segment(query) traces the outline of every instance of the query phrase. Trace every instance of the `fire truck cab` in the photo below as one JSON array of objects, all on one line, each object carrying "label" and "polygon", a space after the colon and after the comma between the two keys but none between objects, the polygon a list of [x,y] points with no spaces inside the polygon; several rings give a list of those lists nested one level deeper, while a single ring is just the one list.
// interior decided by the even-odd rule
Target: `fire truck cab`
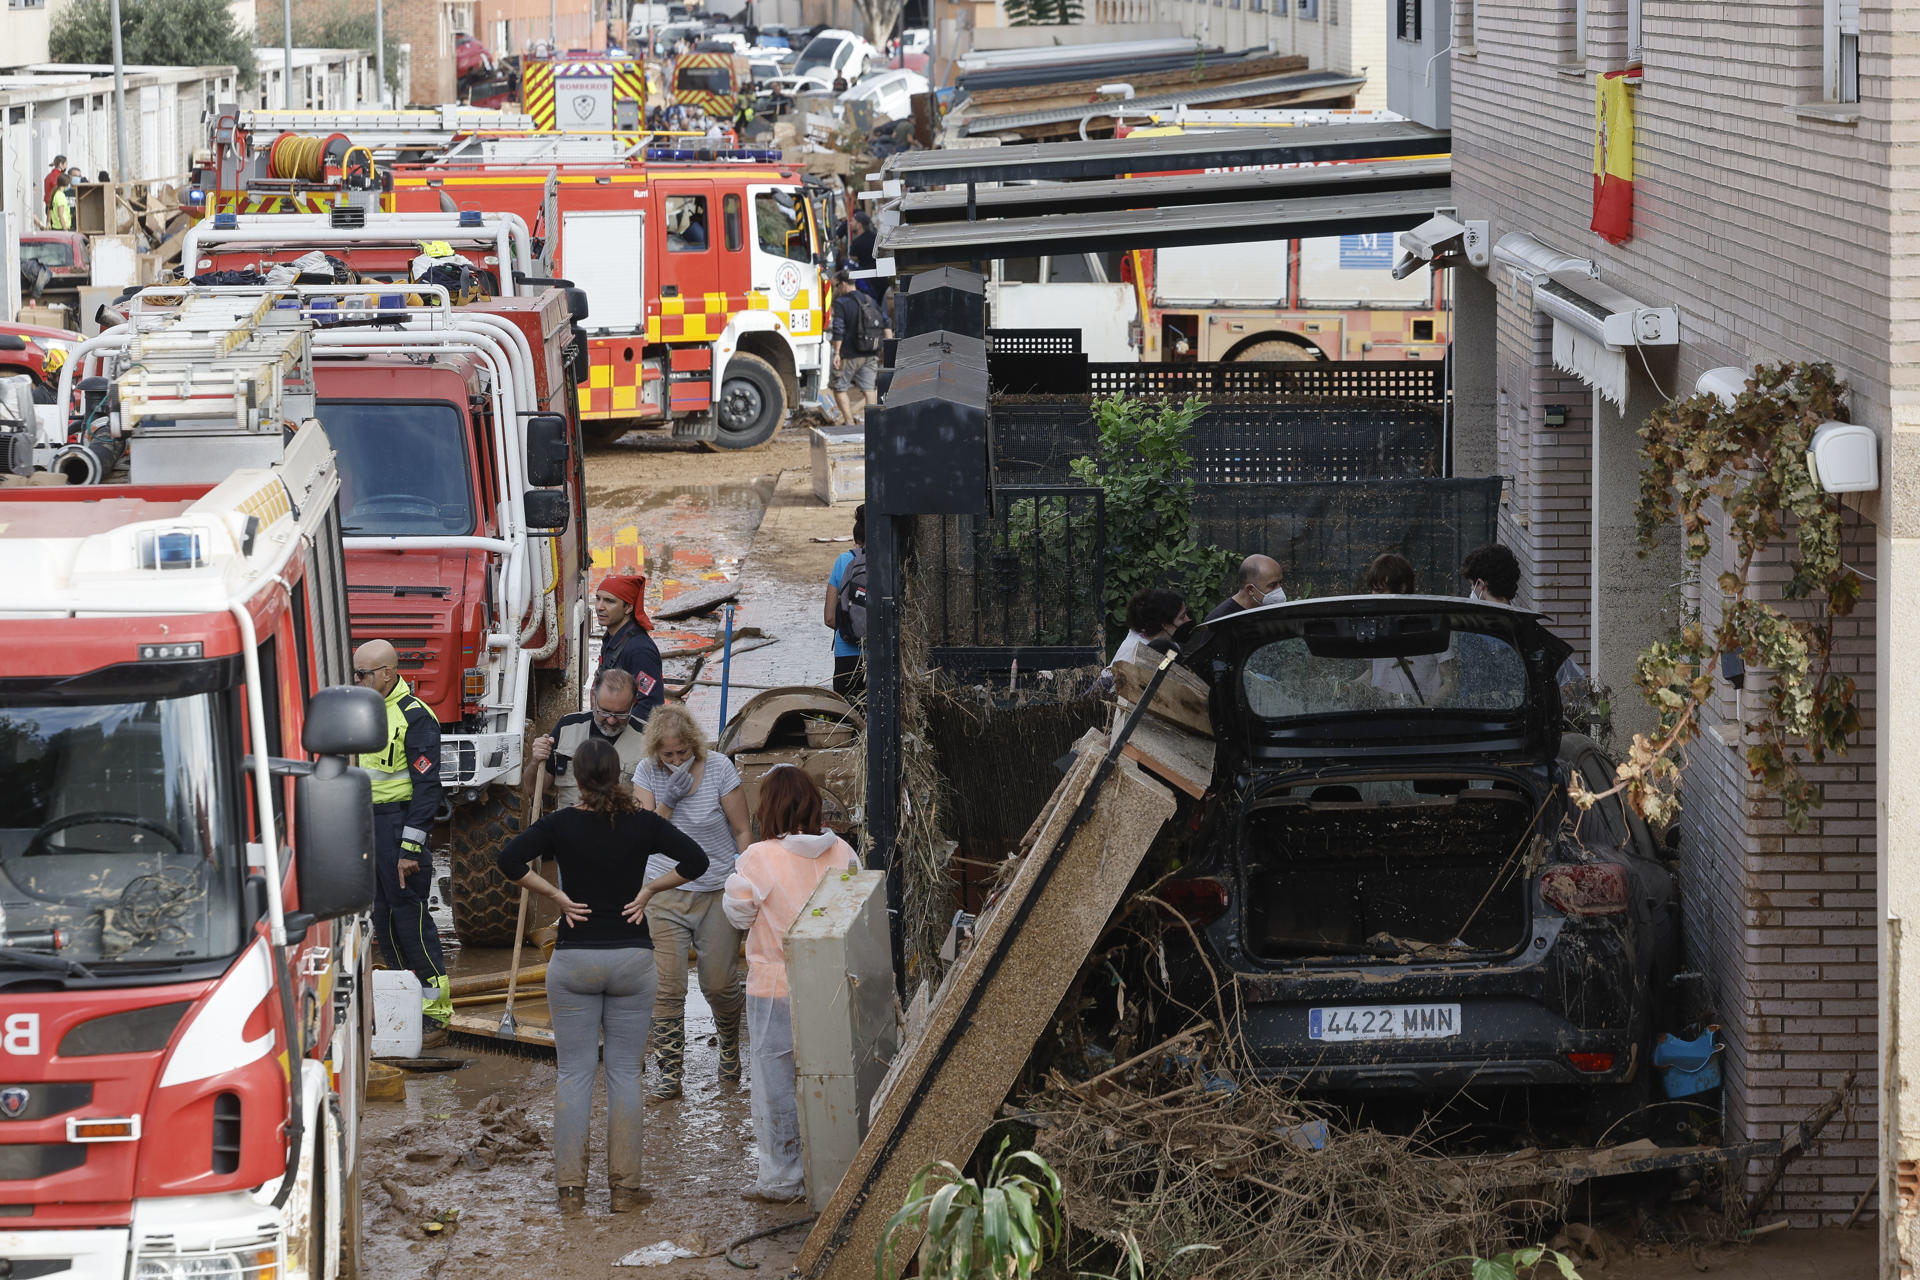
[{"label": "fire truck cab", "polygon": [[557,180],[554,270],[587,288],[592,315],[585,325],[590,375],[579,393],[580,416],[589,441],[610,441],[638,427],[670,425],[676,437],[698,439],[717,449],[751,449],[769,441],[795,407],[818,396],[830,364],[822,248],[801,174],[754,152],[704,159],[666,148],[649,149],[642,162],[556,158],[519,162],[502,146],[432,165],[397,165],[392,172],[393,202],[402,211],[454,207],[510,211],[532,221],[540,177],[552,172]]},{"label": "fire truck cab", "polygon": [[368,909],[374,896],[370,783],[354,758],[384,743],[384,709],[371,690],[351,689],[337,466],[325,429],[313,419],[309,322],[250,300],[200,298],[129,321],[136,361],[86,393],[116,451],[116,485],[0,488],[0,545],[9,585],[1,595],[0,762],[0,1125],[0,1253],[13,1275],[74,1277],[336,1277],[357,1268],[359,1117],[367,1049]]},{"label": "fire truck cab", "polygon": [[[323,246],[373,283],[298,286],[296,307],[321,322],[314,335],[315,416],[325,424],[338,454],[352,640],[389,639],[399,652],[402,674],[442,725],[441,777],[451,808],[448,825],[450,900],[459,937],[470,944],[511,943],[518,896],[493,866],[494,854],[517,829],[527,724],[544,725],[579,706],[587,649],[587,543],[582,452],[571,404],[577,363],[566,290],[540,283],[526,230],[510,218],[408,217],[373,213],[364,226],[344,231],[318,215],[217,216],[189,230],[182,252],[201,272],[269,269]],[[444,288],[407,282],[416,238],[445,240],[522,292],[453,307]]]}]

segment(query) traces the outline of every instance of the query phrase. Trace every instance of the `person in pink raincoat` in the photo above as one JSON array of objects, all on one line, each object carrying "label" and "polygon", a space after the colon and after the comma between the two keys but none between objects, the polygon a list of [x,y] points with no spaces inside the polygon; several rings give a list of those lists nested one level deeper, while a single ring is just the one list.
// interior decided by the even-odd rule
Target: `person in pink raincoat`
[{"label": "person in pink raincoat", "polygon": [[746,932],[746,1008],[751,1068],[751,1110],[758,1161],[758,1180],[746,1197],[782,1203],[800,1199],[805,1193],[799,1136],[791,1012],[783,939],[818,884],[831,873],[860,867],[853,849],[823,824],[821,795],[812,779],[798,767],[778,764],[762,779],[757,819],[763,838],[742,852],[725,884],[722,907],[730,923]]}]

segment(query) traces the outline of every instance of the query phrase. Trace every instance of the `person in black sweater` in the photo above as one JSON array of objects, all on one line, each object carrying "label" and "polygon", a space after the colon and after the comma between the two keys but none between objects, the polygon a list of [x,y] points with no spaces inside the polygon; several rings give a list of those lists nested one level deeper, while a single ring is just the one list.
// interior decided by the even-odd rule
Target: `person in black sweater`
[{"label": "person in black sweater", "polygon": [[[643,1101],[641,1079],[656,985],[655,957],[644,910],[654,893],[693,881],[707,871],[708,859],[701,846],[666,820],[637,806],[615,748],[589,737],[572,757],[580,803],[542,818],[503,848],[496,863],[508,879],[554,901],[561,910],[559,935],[545,980],[559,1064],[554,1130],[555,1181],[562,1213],[571,1216],[585,1212],[592,1095],[604,1035],[608,1106],[607,1160],[611,1213],[626,1212],[652,1198],[641,1185]],[[653,853],[672,859],[675,870],[646,883],[645,866]],[[561,883],[557,887],[532,869],[544,857],[558,861]]]}]

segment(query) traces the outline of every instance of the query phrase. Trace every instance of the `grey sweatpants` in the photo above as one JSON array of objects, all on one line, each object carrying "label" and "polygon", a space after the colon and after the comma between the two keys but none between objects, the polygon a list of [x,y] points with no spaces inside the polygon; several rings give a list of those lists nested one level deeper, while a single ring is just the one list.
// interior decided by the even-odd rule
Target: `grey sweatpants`
[{"label": "grey sweatpants", "polygon": [[554,952],[548,968],[546,986],[558,1058],[558,1080],[553,1139],[556,1187],[586,1187],[593,1093],[604,1035],[608,1109],[607,1174],[611,1188],[641,1189],[644,1102],[640,1085],[656,985],[655,954],[650,947],[624,947],[612,949],[561,949]]},{"label": "grey sweatpants", "polygon": [[805,1192],[796,1092],[796,1075],[790,999],[747,995],[746,1006],[751,1064],[751,1111],[758,1163],[757,1191],[764,1197],[786,1199],[800,1198]]}]

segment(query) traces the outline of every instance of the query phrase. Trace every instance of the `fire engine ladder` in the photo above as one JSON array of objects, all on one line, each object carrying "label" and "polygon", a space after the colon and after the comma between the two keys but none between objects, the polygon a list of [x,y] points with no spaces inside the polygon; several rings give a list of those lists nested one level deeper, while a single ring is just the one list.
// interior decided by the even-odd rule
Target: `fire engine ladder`
[{"label": "fire engine ladder", "polygon": [[123,429],[177,435],[237,432],[278,434],[285,422],[313,415],[310,338],[312,327],[298,307],[280,308],[276,292],[189,294],[176,306],[144,305],[146,298],[136,299],[122,372],[117,379]]},{"label": "fire engine ladder", "polygon": [[630,135],[546,133],[526,136],[468,136],[454,143],[436,163],[450,165],[570,163],[619,164],[642,158],[653,137],[647,134]]},{"label": "fire engine ladder", "polygon": [[239,127],[263,139],[287,132],[315,134],[345,133],[355,144],[376,149],[443,147],[463,136],[479,132],[529,133],[538,128],[531,114],[449,105],[436,108],[405,110],[334,111],[250,110],[239,112]]}]

